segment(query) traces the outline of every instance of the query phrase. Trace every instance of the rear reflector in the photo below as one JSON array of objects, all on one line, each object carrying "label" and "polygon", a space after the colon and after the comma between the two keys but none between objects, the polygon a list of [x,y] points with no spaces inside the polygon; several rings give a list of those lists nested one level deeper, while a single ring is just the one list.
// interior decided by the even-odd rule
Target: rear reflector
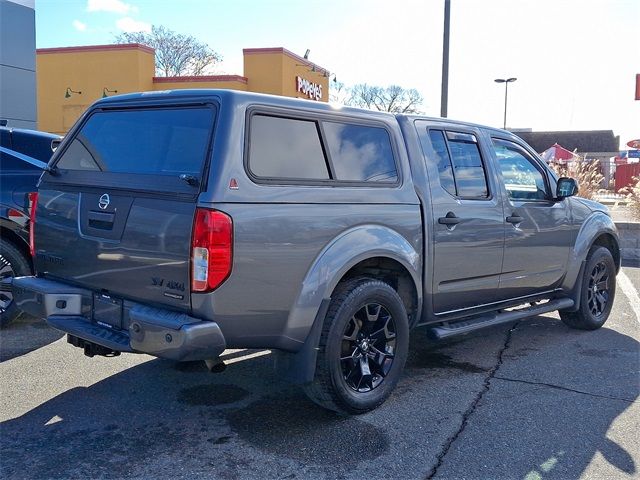
[{"label": "rear reflector", "polygon": [[19,211],[14,209],[8,209],[7,214],[8,218],[12,220],[26,218],[26,215]]},{"label": "rear reflector", "polygon": [[29,205],[29,212],[30,216],[29,223],[29,237],[30,253],[33,258],[35,255],[35,241],[34,234],[37,204],[38,196],[37,191],[28,193]]},{"label": "rear reflector", "polygon": [[233,225],[231,217],[221,212],[202,208],[196,209],[192,241],[192,291],[203,292],[214,290],[224,282],[231,272],[233,255]]}]

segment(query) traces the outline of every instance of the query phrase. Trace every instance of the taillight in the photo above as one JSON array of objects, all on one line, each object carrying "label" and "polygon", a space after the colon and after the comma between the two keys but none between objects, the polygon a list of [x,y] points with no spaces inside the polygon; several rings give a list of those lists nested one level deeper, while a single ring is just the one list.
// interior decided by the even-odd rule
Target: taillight
[{"label": "taillight", "polygon": [[28,193],[29,205],[29,235],[30,253],[33,258],[35,255],[35,240],[34,235],[36,214],[38,195],[37,191]]},{"label": "taillight", "polygon": [[192,256],[191,260],[192,268],[192,291],[199,292],[211,291],[221,285],[231,272],[233,255],[233,223],[231,217],[219,211],[197,208],[196,212],[192,237]]}]

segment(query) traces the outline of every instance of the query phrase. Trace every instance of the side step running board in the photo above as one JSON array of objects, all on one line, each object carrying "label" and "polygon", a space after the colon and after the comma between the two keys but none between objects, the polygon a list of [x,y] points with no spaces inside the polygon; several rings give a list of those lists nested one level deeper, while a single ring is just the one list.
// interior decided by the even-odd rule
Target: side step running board
[{"label": "side step running board", "polygon": [[561,309],[571,308],[574,304],[574,300],[567,298],[552,300],[545,303],[515,310],[485,315],[452,322],[444,322],[431,327],[427,331],[429,338],[439,340],[456,335],[468,333],[485,327],[497,325],[514,321],[542,314]]}]

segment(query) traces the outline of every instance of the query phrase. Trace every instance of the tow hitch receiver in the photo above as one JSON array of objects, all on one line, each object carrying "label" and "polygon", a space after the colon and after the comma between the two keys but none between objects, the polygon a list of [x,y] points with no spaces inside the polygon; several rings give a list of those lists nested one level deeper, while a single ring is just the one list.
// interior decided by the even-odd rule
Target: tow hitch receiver
[{"label": "tow hitch receiver", "polygon": [[67,335],[67,342],[72,345],[79,348],[83,349],[85,355],[90,358],[96,355],[108,357],[112,357],[119,356],[121,352],[112,350],[108,348],[102,346],[82,339],[72,335]]}]

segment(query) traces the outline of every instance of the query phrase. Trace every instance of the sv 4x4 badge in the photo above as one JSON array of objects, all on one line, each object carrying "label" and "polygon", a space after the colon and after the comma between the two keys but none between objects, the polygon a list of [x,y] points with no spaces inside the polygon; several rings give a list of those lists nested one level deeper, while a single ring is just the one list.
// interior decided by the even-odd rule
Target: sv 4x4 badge
[{"label": "sv 4x4 badge", "polygon": [[170,281],[165,281],[165,279],[160,278],[156,277],[152,277],[152,286],[164,287],[170,290],[175,290],[183,292],[185,291],[185,286],[184,282]]},{"label": "sv 4x4 badge", "polygon": [[[186,291],[185,290],[185,285],[183,282],[169,281],[165,281],[165,279],[156,277],[152,277],[152,285],[159,287],[164,287],[169,290],[174,290],[182,292]],[[167,291],[163,291],[163,296],[179,300],[184,300],[184,295]]]}]

